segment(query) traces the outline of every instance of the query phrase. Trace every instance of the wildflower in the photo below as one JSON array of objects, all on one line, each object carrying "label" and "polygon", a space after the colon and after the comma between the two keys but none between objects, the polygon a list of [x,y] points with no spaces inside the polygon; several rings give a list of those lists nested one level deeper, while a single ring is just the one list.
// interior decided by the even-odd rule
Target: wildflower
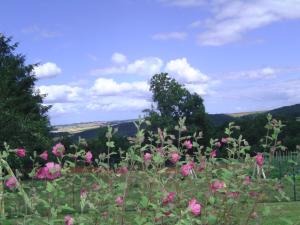
[{"label": "wildflower", "polygon": [[221,141],[222,143],[226,144],[229,140],[229,138],[222,138]]},{"label": "wildflower", "polygon": [[124,200],[122,196],[118,196],[115,201],[117,205],[121,206],[123,204]]},{"label": "wildflower", "polygon": [[117,169],[117,173],[120,174],[124,174],[128,173],[128,169],[125,165],[124,167],[119,167],[121,168]]},{"label": "wildflower", "polygon": [[26,149],[21,148],[17,149],[17,150],[16,154],[20,157],[25,157],[26,153],[25,150]]},{"label": "wildflower", "polygon": [[74,223],[74,219],[69,215],[67,215],[64,217],[65,225],[73,225]]},{"label": "wildflower", "polygon": [[191,162],[188,164],[182,165],[181,169],[181,173],[183,176],[187,176],[192,172],[190,171],[194,168],[194,164],[195,163]]},{"label": "wildflower", "polygon": [[217,150],[213,150],[210,154],[210,156],[211,158],[215,158],[217,155]]},{"label": "wildflower", "polygon": [[222,143],[220,142],[216,142],[216,147],[220,148],[222,145]]},{"label": "wildflower", "polygon": [[17,179],[13,176],[11,177],[10,177],[6,180],[5,185],[10,189],[16,188],[17,186]]},{"label": "wildflower", "polygon": [[231,198],[238,198],[240,194],[239,192],[230,192],[226,194],[228,195],[227,196]]},{"label": "wildflower", "polygon": [[91,163],[92,161],[93,156],[91,152],[89,151],[87,152],[85,158],[86,156],[86,162]]},{"label": "wildflower", "polygon": [[63,157],[65,150],[64,144],[63,146],[61,143],[58,143],[53,147],[52,152],[56,157]]},{"label": "wildflower", "polygon": [[192,149],[193,145],[191,141],[190,140],[186,140],[183,144],[187,149]]},{"label": "wildflower", "polygon": [[80,190],[80,198],[86,198],[87,196],[88,191],[87,190],[83,188],[83,189]]},{"label": "wildflower", "polygon": [[243,184],[245,185],[249,185],[251,183],[251,179],[250,176],[246,176],[244,181]]},{"label": "wildflower", "polygon": [[255,157],[257,165],[260,167],[262,167],[264,161],[264,157],[262,153],[257,153],[256,157]]},{"label": "wildflower", "polygon": [[48,153],[49,152],[45,151],[41,154],[40,153],[40,158],[41,158],[46,161],[48,160]]},{"label": "wildflower", "polygon": [[47,174],[46,172],[47,178],[48,179],[52,180],[57,178],[61,176],[61,167],[60,165],[53,162],[50,162],[45,165],[47,169]]},{"label": "wildflower", "polygon": [[164,199],[163,200],[163,205],[167,205],[168,203],[172,203],[174,200],[174,198],[176,194],[175,192],[169,192],[166,198]]},{"label": "wildflower", "polygon": [[193,215],[197,216],[198,215],[201,213],[201,206],[197,201],[196,199],[191,199],[193,200],[190,200],[188,204],[189,204],[189,208]]},{"label": "wildflower", "polygon": [[46,167],[41,167],[43,168],[39,168],[36,173],[36,177],[39,179],[46,179],[48,170]]},{"label": "wildflower", "polygon": [[150,161],[152,159],[152,155],[149,153],[145,153],[144,156],[144,161]]},{"label": "wildflower", "polygon": [[213,193],[217,192],[218,190],[224,188],[226,186],[224,182],[222,181],[217,180],[212,183],[210,188]]},{"label": "wildflower", "polygon": [[100,189],[100,185],[96,183],[93,183],[92,185],[92,189],[95,191],[99,190]]},{"label": "wildflower", "polygon": [[180,156],[177,152],[173,152],[172,154],[171,152],[171,162],[174,163],[178,162],[180,158]]}]

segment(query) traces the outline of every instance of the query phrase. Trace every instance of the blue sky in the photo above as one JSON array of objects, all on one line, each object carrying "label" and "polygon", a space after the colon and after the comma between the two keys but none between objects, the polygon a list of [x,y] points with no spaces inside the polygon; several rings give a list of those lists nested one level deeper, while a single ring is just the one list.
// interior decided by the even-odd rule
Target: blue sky
[{"label": "blue sky", "polygon": [[228,113],[269,109],[300,102],[300,0],[255,0],[251,1],[213,0],[118,0],[101,1],[93,0],[86,1],[82,0],[64,1],[58,0],[46,1],[30,0],[24,1],[10,0],[1,3],[0,31],[20,43],[18,51],[26,55],[28,63],[41,63],[34,71],[38,78],[37,87],[41,93],[47,93],[45,103],[54,105],[49,113],[52,124],[137,118],[143,110],[151,105],[151,94],[147,83],[152,75],[159,72],[167,72],[190,90],[198,93],[203,97],[207,113]]}]

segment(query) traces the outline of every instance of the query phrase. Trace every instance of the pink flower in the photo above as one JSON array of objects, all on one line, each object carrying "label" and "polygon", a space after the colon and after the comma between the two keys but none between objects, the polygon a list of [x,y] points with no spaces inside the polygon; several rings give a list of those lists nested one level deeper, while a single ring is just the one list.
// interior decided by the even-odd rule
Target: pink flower
[{"label": "pink flower", "polygon": [[124,201],[122,196],[118,196],[115,201],[117,205],[121,206],[123,204],[123,200]]},{"label": "pink flower", "polygon": [[17,179],[13,176],[11,177],[10,177],[6,180],[5,185],[10,189],[16,188],[17,186]]},{"label": "pink flower", "polygon": [[41,154],[40,153],[40,158],[41,158],[46,161],[48,160],[48,153],[49,152],[45,151]]},{"label": "pink flower", "polygon": [[171,162],[175,164],[175,163],[179,161],[180,157],[180,156],[177,152],[173,152],[172,154],[171,152]]},{"label": "pink flower", "polygon": [[149,153],[145,153],[144,156],[144,161],[146,161],[146,162],[151,160],[152,159],[152,155]]},{"label": "pink flower", "polygon": [[189,140],[185,140],[183,144],[187,149],[192,149],[193,145],[191,141]]},{"label": "pink flower", "polygon": [[202,160],[198,169],[199,172],[205,171],[204,170],[206,167],[206,163],[203,159],[203,162]]},{"label": "pink flower", "polygon": [[167,205],[168,203],[172,203],[174,200],[174,198],[176,194],[175,192],[169,192],[166,198],[164,199],[163,200],[163,205]]},{"label": "pink flower", "polygon": [[257,165],[260,167],[262,167],[264,161],[264,157],[262,153],[257,153],[256,157],[255,157]]},{"label": "pink flower", "polygon": [[100,185],[96,183],[93,183],[92,185],[92,189],[95,191],[99,190],[100,189]]},{"label": "pink flower", "polygon": [[67,215],[64,217],[65,225],[73,225],[74,223],[74,219],[69,215]]},{"label": "pink flower", "polygon": [[46,163],[46,168],[44,172],[46,173],[46,178],[50,180],[53,180],[61,176],[61,169],[60,165],[53,162],[50,162]]},{"label": "pink flower", "polygon": [[26,149],[21,148],[17,149],[17,150],[16,154],[20,157],[25,157],[26,153],[25,150]]},{"label": "pink flower", "polygon": [[93,156],[91,152],[89,151],[87,152],[85,158],[86,156],[86,162],[91,163],[92,161]]},{"label": "pink flower", "polygon": [[189,201],[189,208],[190,210],[193,214],[194,215],[196,216],[200,214],[201,212],[201,206],[197,201],[196,199],[193,199]]},{"label": "pink flower", "polygon": [[216,142],[216,147],[220,148],[222,145],[222,143],[220,142]]},{"label": "pink flower", "polygon": [[210,154],[210,156],[211,158],[215,158],[217,155],[217,150],[213,150]]},{"label": "pink flower", "polygon": [[61,143],[58,143],[53,147],[52,152],[56,157],[63,157],[65,150],[64,144],[63,146]]},{"label": "pink flower", "polygon": [[36,177],[39,179],[46,179],[47,178],[47,174],[48,170],[46,167],[41,167],[43,168],[39,168],[36,173]]},{"label": "pink flower", "polygon": [[86,198],[87,196],[88,191],[85,189],[81,189],[80,192],[80,198]]},{"label": "pink flower", "polygon": [[225,144],[226,143],[229,141],[229,138],[223,138],[222,137],[221,142]]},{"label": "pink flower", "polygon": [[225,187],[225,183],[222,181],[217,180],[212,183],[210,188],[213,193],[217,192],[218,190],[223,188]]},{"label": "pink flower", "polygon": [[182,165],[181,170],[181,174],[184,176],[188,176],[191,172],[191,171],[193,168],[194,164],[193,163],[189,163],[189,164]]},{"label": "pink flower", "polygon": [[244,181],[243,184],[245,185],[249,185],[251,183],[251,179],[250,176],[246,176]]},{"label": "pink flower", "polygon": [[228,195],[227,196],[231,198],[238,198],[240,194],[239,192],[230,192],[226,194]]},{"label": "pink flower", "polygon": [[124,167],[121,167],[117,169],[117,173],[120,174],[127,174],[128,173],[128,169],[125,165]]}]

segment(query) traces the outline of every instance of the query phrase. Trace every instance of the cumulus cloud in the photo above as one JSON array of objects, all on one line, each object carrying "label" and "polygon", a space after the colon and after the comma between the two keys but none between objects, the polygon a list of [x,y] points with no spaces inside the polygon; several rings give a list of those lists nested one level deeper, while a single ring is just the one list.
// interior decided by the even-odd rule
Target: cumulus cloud
[{"label": "cumulus cloud", "polygon": [[47,62],[47,63],[39,65],[40,66],[35,67],[33,71],[36,77],[41,79],[44,78],[49,78],[54,77],[61,73],[62,71],[56,64],[51,62]]},{"label": "cumulus cloud", "polygon": [[82,88],[74,86],[64,85],[42,85],[44,86],[39,86],[38,88],[41,94],[45,94],[46,95],[45,102],[48,103],[57,103],[76,102],[81,101],[83,98],[84,92]]},{"label": "cumulus cloud", "polygon": [[204,74],[199,70],[192,67],[188,62],[186,58],[182,58],[178,59],[172,60],[166,64],[165,71],[169,73],[173,76],[179,80],[186,82],[204,82],[208,81],[208,76]]},{"label": "cumulus cloud", "polygon": [[147,57],[149,58],[144,58],[136,60],[134,62],[119,66],[115,66],[103,68],[92,70],[91,73],[93,75],[103,75],[122,74],[138,75],[145,76],[151,76],[161,71],[161,69],[163,65],[163,61],[160,59],[156,57]]},{"label": "cumulus cloud", "polygon": [[120,53],[114,53],[112,56],[111,61],[112,59],[112,62],[119,64],[126,63],[127,61],[127,57],[124,55]]},{"label": "cumulus cloud", "polygon": [[158,33],[153,35],[152,38],[152,39],[157,40],[164,40],[162,41],[169,40],[182,40],[186,39],[187,35],[187,33],[183,32],[172,32],[168,33]]},{"label": "cumulus cloud", "polygon": [[245,33],[250,31],[270,24],[275,22],[292,19],[300,19],[300,0],[289,0],[285,1],[279,0],[275,0],[233,1],[223,1],[215,0],[211,3],[213,10],[214,17],[206,21],[206,31],[199,34],[198,39],[199,44],[203,45],[218,46],[239,40],[240,40]]},{"label": "cumulus cloud", "polygon": [[94,84],[91,89],[91,90],[94,95],[101,96],[124,95],[126,94],[138,96],[144,96],[148,94],[149,92],[149,85],[145,82],[134,82],[130,83],[126,82],[122,82],[118,83],[112,79],[101,78],[97,78]]}]

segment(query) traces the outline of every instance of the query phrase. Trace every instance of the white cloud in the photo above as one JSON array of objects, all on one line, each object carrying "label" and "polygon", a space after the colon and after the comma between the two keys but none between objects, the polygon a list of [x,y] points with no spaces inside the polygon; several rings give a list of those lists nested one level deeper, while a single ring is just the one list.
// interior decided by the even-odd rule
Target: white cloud
[{"label": "white cloud", "polygon": [[94,83],[94,84],[91,89],[93,95],[100,96],[127,95],[144,96],[148,95],[149,91],[149,85],[145,82],[134,82],[130,83],[126,82],[122,82],[118,83],[112,79],[100,78],[98,78]]},{"label": "white cloud", "polygon": [[264,68],[253,70],[248,70],[236,72],[229,73],[225,78],[230,79],[261,79],[276,78],[278,75],[283,74],[291,73],[296,72],[300,72],[300,68],[298,67],[277,68],[272,67],[262,67]]},{"label": "white cloud", "polygon": [[300,0],[274,0],[232,1],[223,1],[215,0],[212,4],[214,17],[206,22],[207,30],[200,34],[199,33],[198,40],[199,44],[204,45],[218,46],[239,40],[240,40],[245,33],[250,31],[270,24],[275,22],[292,19],[300,19]]},{"label": "white cloud", "polygon": [[91,73],[93,75],[103,75],[122,74],[138,75],[145,76],[151,76],[155,74],[160,72],[163,65],[163,61],[160,59],[156,57],[149,57],[147,58],[139,59],[131,63],[124,65],[120,66],[116,66],[92,70]]},{"label": "white cloud", "polygon": [[112,62],[120,64],[126,63],[127,61],[127,57],[124,55],[120,53],[114,53],[112,56],[111,61],[112,59]]},{"label": "white cloud", "polygon": [[197,69],[192,67],[188,62],[186,58],[181,58],[179,59],[171,60],[166,64],[165,71],[169,73],[180,81],[188,82],[207,82],[208,80],[208,76],[204,74]]},{"label": "white cloud", "polygon": [[152,39],[157,40],[164,40],[162,41],[169,40],[182,40],[186,39],[187,35],[187,33],[183,32],[172,32],[168,33],[158,33],[153,35],[152,38]]},{"label": "white cloud", "polygon": [[36,77],[41,79],[43,78],[47,78],[54,77],[61,73],[62,71],[56,64],[51,62],[47,62],[47,63],[39,65],[40,66],[35,67],[33,71],[36,76]]},{"label": "white cloud", "polygon": [[82,88],[74,86],[64,85],[42,85],[44,86],[39,86],[38,88],[41,94],[46,94],[45,102],[48,103],[57,103],[76,102],[81,101],[83,98],[84,92]]}]

